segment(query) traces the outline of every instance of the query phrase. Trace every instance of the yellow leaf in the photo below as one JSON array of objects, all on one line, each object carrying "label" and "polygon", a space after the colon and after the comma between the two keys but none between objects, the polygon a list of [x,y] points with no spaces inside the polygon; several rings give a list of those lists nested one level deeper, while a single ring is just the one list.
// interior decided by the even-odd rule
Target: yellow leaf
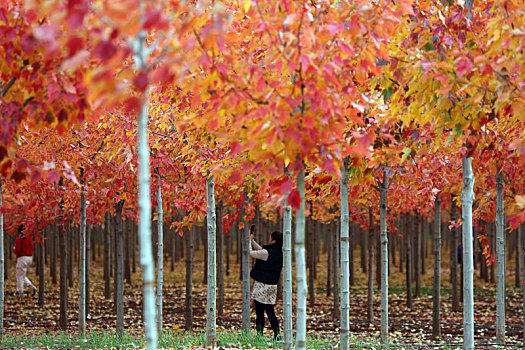
[{"label": "yellow leaf", "polygon": [[244,0],[243,2],[243,6],[244,12],[248,12],[251,6],[251,0]]},{"label": "yellow leaf", "polygon": [[525,207],[525,195],[516,195],[516,202],[518,206],[520,209],[524,209]]}]

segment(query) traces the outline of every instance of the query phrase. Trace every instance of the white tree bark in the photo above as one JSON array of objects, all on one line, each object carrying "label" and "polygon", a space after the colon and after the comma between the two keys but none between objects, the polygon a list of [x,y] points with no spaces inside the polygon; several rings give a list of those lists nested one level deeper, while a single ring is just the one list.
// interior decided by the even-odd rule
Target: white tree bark
[{"label": "white tree bark", "polygon": [[496,203],[497,207],[496,218],[496,256],[497,278],[496,305],[496,338],[498,344],[505,344],[505,232],[504,223],[505,225],[504,200],[503,175],[501,168],[497,170],[496,181],[497,196]]},{"label": "white tree bark", "polygon": [[[138,119],[137,131],[138,147],[137,151],[138,155],[138,215],[139,219],[138,228],[140,259],[140,265],[142,269],[143,287],[143,306],[144,324],[146,340],[146,346],[148,350],[156,349],[158,339],[156,323],[155,293],[154,288],[155,282],[154,265],[152,249],[151,230],[151,209],[150,186],[149,152],[147,128],[148,112],[148,96],[145,94]],[[146,31],[140,31],[136,38],[133,46],[134,58],[138,70],[142,70],[146,69],[146,59],[147,59],[145,42],[146,38]],[[144,14],[144,8],[140,9]]]},{"label": "white tree bark", "polygon": [[285,200],[283,210],[283,281],[283,319],[284,323],[283,327],[284,329],[283,350],[291,350],[293,347],[293,331],[292,308],[293,291],[292,288],[292,241],[291,237],[292,229],[292,217],[291,208]]},{"label": "white tree bark", "polygon": [[157,193],[157,214],[158,218],[157,225],[158,236],[157,257],[157,289],[156,293],[157,321],[157,328],[161,334],[162,333],[163,321],[163,243],[163,206],[162,197],[161,182],[159,177]]},{"label": "white tree bark", "polygon": [[306,349],[306,314],[307,292],[306,266],[305,261],[305,178],[304,167],[297,176],[297,188],[300,194],[301,201],[299,209],[296,214],[296,233],[295,246],[296,268],[297,290],[297,296],[296,335],[297,339],[296,344],[296,350]]},{"label": "white tree bark", "polygon": [[349,219],[348,196],[348,174],[345,166],[341,166],[341,172],[342,176],[340,182],[341,227],[340,239],[341,243],[341,286],[340,321],[340,350],[348,350],[350,345],[349,338],[349,299],[350,295],[349,288],[349,271],[350,267],[349,254]]},{"label": "white tree bark", "polygon": [[[83,188],[81,193],[80,216],[80,240],[79,263],[79,332],[81,337],[84,338],[86,333],[86,200]],[[41,273],[45,273],[42,270]]]},{"label": "white tree bark", "polygon": [[115,229],[116,259],[116,277],[115,281],[116,299],[117,318],[116,323],[117,336],[123,336],[124,332],[124,293],[123,289],[124,285],[123,253],[123,228],[122,213],[124,204],[124,200],[122,198],[116,205]]},{"label": "white tree bark", "polygon": [[474,349],[474,305],[473,282],[473,275],[474,271],[473,267],[472,220],[472,208],[474,200],[474,175],[472,169],[471,159],[464,156],[462,160],[463,166],[463,187],[461,195],[462,205],[462,226],[463,238],[462,242],[463,256],[463,284],[464,288],[463,295],[463,315],[464,337],[464,349],[469,350]]},{"label": "white tree bark", "polygon": [[380,332],[381,342],[384,344],[388,344],[389,329],[388,318],[388,248],[387,225],[386,215],[387,213],[387,195],[389,186],[387,173],[385,168],[383,177],[383,181],[380,188],[380,229],[381,251],[381,325]]},{"label": "white tree bark", "polygon": [[436,339],[441,337],[440,318],[440,294],[441,272],[440,268],[441,266],[441,199],[438,195],[435,200],[434,225],[434,263],[434,272],[433,295],[432,334]]},{"label": "white tree bark", "polygon": [[208,174],[206,181],[207,187],[207,233],[208,237],[207,241],[208,245],[208,250],[207,283],[207,295],[206,336],[206,348],[215,348],[216,344],[216,249],[216,215],[215,208],[214,185],[214,180],[213,176]]},{"label": "white tree bark", "polygon": [[250,201],[246,193],[245,195],[245,200],[241,209],[241,221],[243,228],[237,233],[241,235],[242,255],[241,263],[242,275],[242,323],[241,327],[244,332],[248,333],[250,330],[250,267],[249,244],[249,233],[245,217],[246,207]]},{"label": "white tree bark", "polygon": [[[522,268],[523,272],[522,279],[525,282],[525,240],[523,236],[523,224],[518,225],[518,233],[522,238],[522,247],[519,247],[519,249],[522,249]],[[522,290],[523,318],[523,335],[525,341],[525,284],[524,282],[522,285]]]},{"label": "white tree bark", "polygon": [[5,303],[4,296],[4,275],[5,277],[4,271],[5,267],[4,254],[4,241],[3,218],[3,214],[1,210],[3,205],[3,196],[2,185],[2,181],[0,178],[0,337],[2,337],[4,333],[3,320],[4,322],[4,301]]}]

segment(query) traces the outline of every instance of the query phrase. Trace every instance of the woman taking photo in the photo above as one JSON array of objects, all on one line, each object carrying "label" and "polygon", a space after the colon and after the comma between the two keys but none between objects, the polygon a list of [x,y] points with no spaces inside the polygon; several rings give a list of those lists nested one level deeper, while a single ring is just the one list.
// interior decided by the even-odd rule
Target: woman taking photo
[{"label": "woman taking photo", "polygon": [[250,275],[254,280],[252,299],[254,299],[256,314],[256,331],[262,336],[265,323],[264,313],[266,312],[272,329],[274,333],[273,340],[277,341],[279,337],[279,323],[274,311],[277,295],[277,286],[283,265],[283,256],[282,252],[283,236],[281,232],[272,232],[269,244],[262,247],[254,240],[255,224],[250,227],[250,257],[257,259],[252,269]]}]

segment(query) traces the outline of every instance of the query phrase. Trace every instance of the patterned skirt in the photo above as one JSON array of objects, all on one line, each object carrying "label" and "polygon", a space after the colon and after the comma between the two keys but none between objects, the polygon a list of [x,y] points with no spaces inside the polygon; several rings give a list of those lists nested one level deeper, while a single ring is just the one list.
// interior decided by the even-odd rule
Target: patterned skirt
[{"label": "patterned skirt", "polygon": [[264,304],[268,304],[275,305],[276,301],[277,293],[277,285],[270,285],[266,284],[256,281],[254,281],[252,296],[252,299]]}]

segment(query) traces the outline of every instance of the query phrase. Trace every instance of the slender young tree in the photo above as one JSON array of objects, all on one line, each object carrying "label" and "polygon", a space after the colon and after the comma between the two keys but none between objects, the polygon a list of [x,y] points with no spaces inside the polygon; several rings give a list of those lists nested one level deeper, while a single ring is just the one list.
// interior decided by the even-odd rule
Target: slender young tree
[{"label": "slender young tree", "polygon": [[[148,350],[152,350],[157,348],[157,340],[156,315],[154,285],[155,278],[151,234],[151,213],[149,152],[147,128],[148,120],[148,109],[149,99],[146,91],[142,97],[137,126],[138,180],[138,216],[139,220],[138,229],[140,256],[140,265],[142,269],[143,291],[143,307],[144,325],[146,340],[146,346]],[[146,33],[144,29],[137,34],[133,46],[134,60],[138,71],[146,72],[147,66]],[[142,1],[140,4],[142,16],[141,21],[144,22],[145,6]]]},{"label": "slender young tree", "polygon": [[123,336],[124,332],[124,300],[123,286],[124,282],[123,269],[123,228],[122,213],[124,204],[124,200],[120,200],[115,207],[116,211],[115,224],[115,233],[116,255],[116,281],[115,285],[116,295],[116,309],[117,313],[116,330],[119,337]]},{"label": "slender young tree", "polygon": [[81,338],[85,338],[86,330],[86,199],[84,191],[84,181],[83,177],[84,169],[81,167],[82,188],[80,200],[80,240],[79,263],[79,332]]},{"label": "slender young tree", "polygon": [[433,294],[432,330],[432,334],[435,339],[441,338],[440,317],[440,296],[441,274],[441,198],[436,195],[434,211],[434,236],[433,240],[434,250],[434,271]]},{"label": "slender young tree", "polygon": [[245,214],[246,207],[249,202],[249,198],[246,193],[241,212],[241,218],[242,228],[239,227],[238,234],[240,235],[242,251],[241,271],[242,283],[242,330],[247,333],[250,331],[250,273],[249,236]]},{"label": "slender young tree", "polygon": [[2,209],[3,201],[3,197],[2,180],[0,177],[0,337],[3,337],[4,329],[3,325],[4,315],[4,288],[5,283],[4,278],[5,274],[4,273],[5,268],[4,253],[4,241],[3,218],[3,213]]},{"label": "slender young tree", "polygon": [[157,224],[158,230],[157,263],[157,287],[156,296],[157,318],[157,329],[162,333],[163,319],[163,304],[162,300],[163,292],[163,253],[164,255],[163,246],[164,242],[163,227],[163,210],[162,193],[160,177],[159,175],[157,194],[157,212],[158,220]]},{"label": "slender young tree", "polygon": [[[448,231],[451,233],[451,238],[450,261],[451,270],[450,277],[451,275],[452,298],[452,311],[460,311],[458,289],[458,258],[457,254],[458,246],[458,231],[455,225]],[[456,217],[457,209],[454,199],[452,199],[450,214],[451,221],[456,221]]]},{"label": "slender young tree", "polygon": [[284,331],[283,346],[283,350],[291,350],[293,346],[292,301],[293,298],[292,283],[292,210],[285,200],[283,208],[283,281],[284,279],[283,288],[283,324]]},{"label": "slender young tree", "polygon": [[297,176],[297,188],[299,192],[301,200],[300,207],[296,214],[295,254],[296,260],[297,298],[296,325],[296,350],[306,349],[306,312],[307,290],[306,268],[305,261],[305,173],[303,168]]},{"label": "slender young tree", "polygon": [[224,296],[224,245],[223,222],[223,206],[222,201],[219,201],[219,205],[217,207],[217,220],[216,218],[217,225],[216,242],[217,250],[217,284],[218,290],[217,309],[217,313],[220,318],[223,314],[225,294]]},{"label": "slender young tree", "polygon": [[464,340],[464,350],[470,350],[474,349],[474,304],[473,275],[474,271],[473,267],[472,220],[472,208],[474,200],[474,175],[472,169],[472,158],[464,156],[462,160],[463,166],[463,187],[461,196],[462,204],[462,222],[463,238],[462,242],[463,256],[463,318]]},{"label": "slender young tree", "polygon": [[501,165],[496,172],[496,185],[497,195],[496,204],[497,208],[496,217],[496,253],[497,275],[496,306],[496,339],[498,344],[505,344],[505,226],[504,198],[503,175]]},{"label": "slender young tree", "polygon": [[111,272],[111,242],[110,238],[111,232],[111,220],[110,213],[106,211],[105,215],[104,232],[104,296],[107,301],[111,296],[110,276]]},{"label": "slender young tree", "polygon": [[341,244],[341,280],[340,327],[340,350],[348,350],[350,346],[349,327],[349,317],[350,299],[349,284],[350,280],[349,243],[349,219],[348,196],[348,176],[346,164],[341,167],[340,194],[341,216],[341,234],[340,238]]},{"label": "slender young tree", "polygon": [[193,302],[192,287],[193,257],[194,253],[194,234],[195,228],[194,223],[189,231],[188,229],[184,234],[184,237],[186,249],[186,280],[185,303],[185,328],[189,333],[193,328],[193,313],[192,306]]},{"label": "slender young tree", "polygon": [[206,348],[214,348],[216,345],[216,250],[216,222],[214,184],[215,186],[213,175],[208,173],[206,178],[207,200],[207,248],[208,252],[207,281],[207,298],[206,331]]},{"label": "slender young tree", "polygon": [[393,174],[392,178],[390,180],[387,173],[390,169],[386,166],[383,171],[383,179],[376,178],[377,186],[373,187],[380,192],[380,231],[381,253],[381,323],[380,332],[381,342],[384,344],[388,344],[388,295],[388,252],[387,219],[387,198],[388,190],[395,178],[397,172]]}]

